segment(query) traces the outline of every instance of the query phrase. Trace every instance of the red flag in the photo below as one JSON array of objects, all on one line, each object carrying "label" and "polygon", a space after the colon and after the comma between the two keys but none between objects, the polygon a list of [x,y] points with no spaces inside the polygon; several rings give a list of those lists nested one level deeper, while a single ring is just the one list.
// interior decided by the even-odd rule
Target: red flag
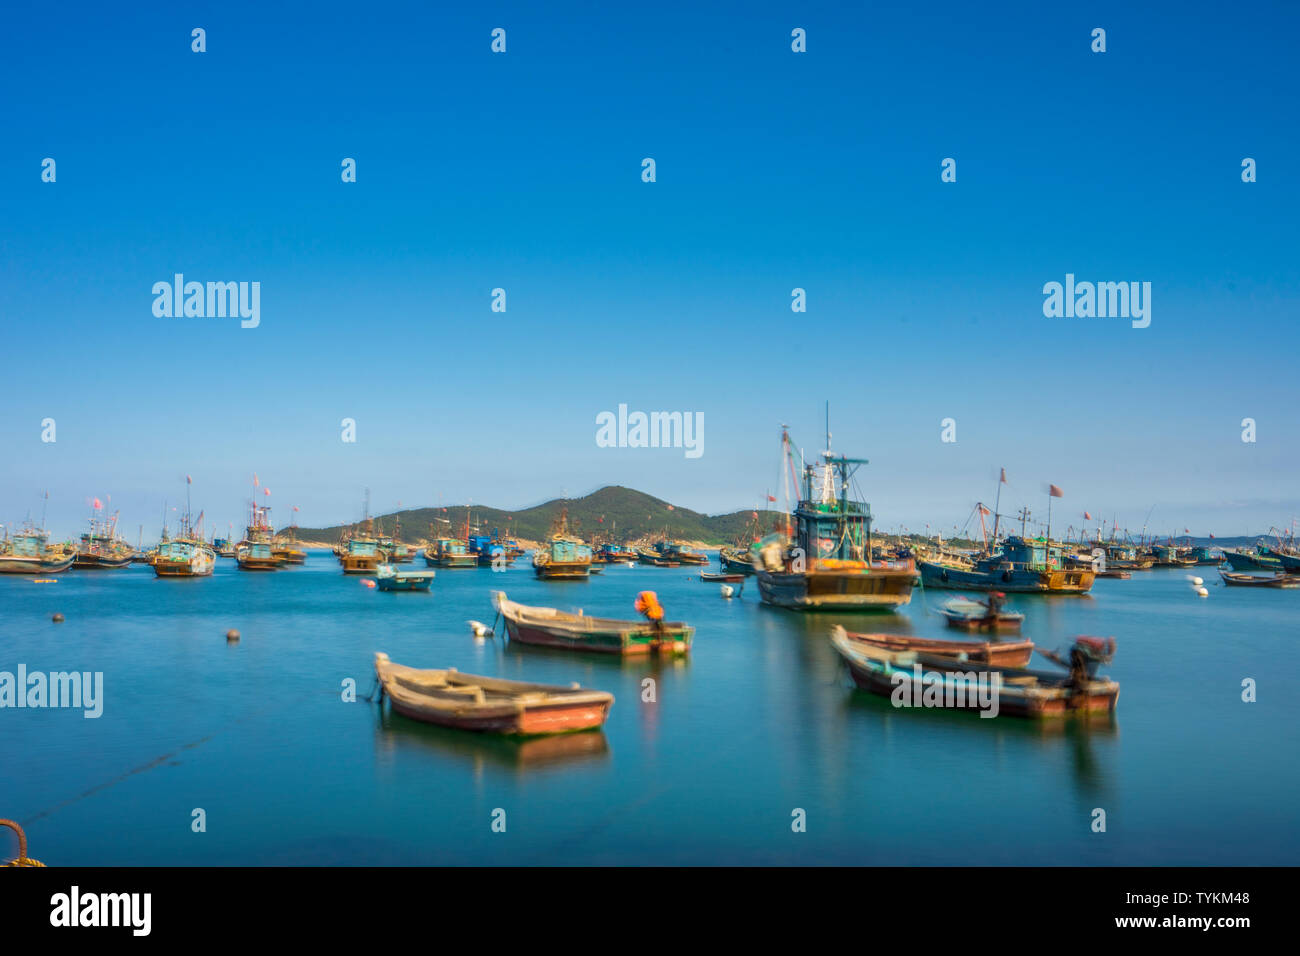
[{"label": "red flag", "polygon": [[1214,539],[1215,535],[1212,533],[1210,533],[1209,536],[1210,539]]},{"label": "red flag", "polygon": [[1092,520],[1089,512],[1085,511],[1084,516],[1085,520]]},{"label": "red flag", "polygon": [[192,480],[191,476],[187,474],[186,478],[187,482],[187,484],[192,484]]},{"label": "red flag", "polygon": [[257,475],[255,472],[254,477],[254,486],[257,487],[260,483]]},{"label": "red flag", "polygon": [[775,496],[769,495],[766,496],[768,502],[774,502],[777,500]]},{"label": "red flag", "polygon": [[759,516],[757,511],[753,511],[751,512],[753,519],[757,520]]},{"label": "red flag", "polygon": [[93,499],[92,508],[99,511],[102,507],[101,501],[97,497]]},{"label": "red flag", "polygon": [[1049,485],[1049,496],[1054,497],[1063,497],[1063,491],[1056,485]]},{"label": "red flag", "polygon": [[263,489],[265,494],[265,495],[269,496],[271,493],[268,487]]},{"label": "red flag", "polygon": [[979,507],[979,513],[983,516],[987,516],[991,514],[991,511],[981,504],[977,507]]},{"label": "red flag", "polygon": [[1185,528],[1184,530],[1185,534],[1190,534],[1190,530],[1189,528]]},{"label": "red flag", "polygon": [[1000,468],[1000,483],[1007,483],[1007,479],[1005,473],[1005,468]]},{"label": "red flag", "polygon": [[298,506],[293,506],[292,510],[294,511],[292,512],[297,512],[300,510]]},{"label": "red flag", "polygon": [[671,511],[676,509],[670,503],[667,507],[667,509]]}]

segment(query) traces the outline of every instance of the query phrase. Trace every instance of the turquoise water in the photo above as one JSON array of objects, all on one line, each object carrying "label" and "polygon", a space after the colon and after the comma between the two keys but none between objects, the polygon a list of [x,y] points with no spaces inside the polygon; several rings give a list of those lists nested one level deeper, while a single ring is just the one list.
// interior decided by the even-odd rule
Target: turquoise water
[{"label": "turquoise water", "polygon": [[[588,582],[539,582],[525,563],[507,572],[439,570],[430,594],[382,594],[341,573],[329,552],[313,552],[306,566],[269,574],[240,573],[224,559],[211,579],[157,581],[150,568],[59,575],[57,584],[0,578],[0,671],[103,671],[105,703],[99,720],[71,710],[0,710],[0,814],[24,823],[33,857],[63,865],[396,864],[1293,864],[1300,862],[1297,655],[1300,591],[1211,588],[1207,600],[1193,596],[1184,571],[1155,571],[1099,582],[1089,598],[1016,598],[1027,636],[1052,649],[1079,633],[1116,636],[1119,650],[1110,672],[1123,686],[1114,723],[1038,723],[939,711],[893,710],[888,701],[853,690],[825,637],[832,625],[944,637],[935,609],[950,594],[921,591],[899,616],[805,615],[761,606],[752,582],[731,602],[686,569],[612,567]],[[368,693],[377,649],[401,663],[593,687],[613,691],[616,701],[604,732],[519,744],[429,727],[340,696],[347,677]],[[654,588],[671,617],[696,624],[695,650],[688,661],[619,661],[473,639],[466,619],[493,622],[490,592],[498,587],[519,601],[629,618],[637,591]],[[1241,680],[1258,681],[1258,703],[1241,702]],[[1094,807],[1106,810],[1106,833],[1091,832]],[[656,703],[641,702],[646,677],[655,678]],[[795,808],[806,811],[806,832],[791,831]],[[206,832],[190,828],[195,807],[206,813]],[[505,810],[505,833],[491,829],[496,809]],[[237,646],[225,642],[230,627],[243,632]]]}]

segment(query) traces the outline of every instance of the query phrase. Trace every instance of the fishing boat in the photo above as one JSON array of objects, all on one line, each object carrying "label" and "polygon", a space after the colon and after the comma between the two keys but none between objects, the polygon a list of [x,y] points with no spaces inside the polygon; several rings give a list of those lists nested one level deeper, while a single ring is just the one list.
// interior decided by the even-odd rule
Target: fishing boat
[{"label": "fishing boat", "polygon": [[378,589],[382,591],[428,591],[435,575],[434,570],[400,570],[391,564],[381,564],[376,571],[375,581]]},{"label": "fishing boat", "polygon": [[1196,565],[1201,566],[1217,566],[1223,564],[1227,558],[1222,553],[1216,554],[1212,552],[1212,549],[1206,546],[1196,546],[1189,549],[1187,553],[1188,557],[1194,559]]},{"label": "fishing boat", "polygon": [[984,642],[919,638],[894,634],[874,634],[850,632],[837,625],[833,633],[842,635],[852,642],[862,642],[877,648],[897,652],[913,651],[966,661],[996,665],[1000,667],[1023,667],[1028,664],[1034,650],[1034,642],[1027,640],[1002,642],[988,641]]},{"label": "fishing boat", "polygon": [[1221,578],[1226,586],[1241,586],[1279,588],[1300,588],[1300,575],[1290,575],[1278,573],[1269,576],[1227,572],[1220,569]]},{"label": "fishing boat", "polygon": [[[91,570],[129,568],[136,550],[118,535],[116,528],[117,517],[116,512],[112,518],[101,522],[92,517],[90,521],[90,530],[80,536],[73,563],[73,568]],[[98,498],[94,502],[98,508]]]},{"label": "fishing boat", "polygon": [[948,626],[956,629],[997,631],[1004,630],[1019,630],[1024,618],[1023,613],[1002,608],[1000,601],[1004,595],[1000,592],[990,592],[990,599],[987,603],[958,597],[947,602],[937,611],[945,619]]},{"label": "fishing boat", "polygon": [[679,567],[680,563],[660,553],[655,548],[639,547],[636,550],[638,563],[659,567]]},{"label": "fishing boat", "polygon": [[469,552],[465,542],[451,537],[439,537],[424,552],[425,564],[430,567],[453,568],[473,568],[478,566],[477,557]]},{"label": "fishing boat", "polygon": [[479,567],[500,567],[510,564],[514,559],[507,556],[506,546],[493,535],[479,534],[471,534],[467,540],[467,549],[474,557]]},{"label": "fishing boat", "polygon": [[373,574],[384,561],[384,557],[380,550],[379,543],[376,538],[363,535],[352,535],[347,540],[345,549],[339,559],[343,574]]},{"label": "fishing boat", "polygon": [[[1016,668],[1003,668],[913,651],[893,651],[851,639],[838,627],[830,642],[847,667],[857,687],[897,701],[916,701],[922,705],[960,709],[981,709],[994,690],[997,714],[1038,718],[1111,714],[1116,710],[1120,687],[1115,681],[1078,671],[1062,674]],[[1083,657],[1092,652],[1077,639],[1071,653]]]},{"label": "fishing boat", "polygon": [[737,547],[722,547],[719,551],[719,561],[722,568],[726,571],[743,575],[752,575],[755,570],[748,550]]},{"label": "fishing boat", "polygon": [[202,536],[192,536],[187,525],[183,525],[181,535],[162,542],[152,563],[156,576],[189,578],[209,576],[213,573],[216,557],[215,552],[202,540]]},{"label": "fishing boat", "polygon": [[977,558],[970,567],[959,567],[951,564],[926,561],[919,562],[923,583],[926,588],[1032,593],[1076,594],[1089,592],[1095,579],[1095,572],[1088,568],[1067,568],[1062,562],[1059,548],[1043,539],[1029,540],[1013,535],[1006,538],[999,551]]},{"label": "fishing boat", "polygon": [[686,565],[706,565],[710,562],[708,556],[696,551],[688,545],[668,539],[664,539],[655,543],[653,549],[656,554],[670,562],[669,566]]},{"label": "fishing boat", "polygon": [[245,571],[276,571],[285,564],[285,559],[275,554],[273,544],[274,534],[269,515],[270,507],[258,505],[255,498],[251,504],[250,522],[246,529],[245,537],[236,547],[235,558],[239,569]]},{"label": "fishing boat", "polygon": [[553,608],[525,606],[509,600],[504,592],[498,591],[493,594],[494,606],[505,622],[510,639],[523,644],[620,655],[656,653],[687,654],[690,649],[694,632],[693,626],[678,622],[662,622],[658,625],[648,620],[616,620],[563,612]]},{"label": "fishing boat", "polygon": [[604,543],[595,552],[600,558],[603,563],[612,564],[631,562],[635,562],[639,559],[636,549],[611,543]]},{"label": "fishing boat", "polygon": [[[793,515],[794,527],[782,535],[769,535],[756,549],[755,567],[762,603],[802,611],[892,611],[910,602],[918,577],[912,562],[872,562],[871,509],[867,503],[849,498],[849,485],[855,471],[867,461],[834,455],[830,450],[829,428],[826,451],[822,453],[823,464],[804,466],[801,496]],[[783,453],[790,470],[794,471],[794,448],[784,428],[782,436]]]},{"label": "fishing boat", "polygon": [[546,580],[569,580],[586,579],[592,571],[592,548],[569,533],[567,522],[567,508],[563,508],[553,524],[549,539],[534,553],[533,564],[536,577]]},{"label": "fishing boat", "polygon": [[1158,544],[1152,546],[1149,552],[1154,560],[1153,566],[1157,568],[1186,568],[1198,565],[1197,559],[1188,555],[1184,549],[1172,544]]},{"label": "fishing boat", "polygon": [[376,677],[393,710],[409,718],[431,724],[477,732],[525,736],[574,732],[600,728],[605,722],[615,698],[607,692],[582,689],[576,682],[566,687],[463,674],[455,670],[417,669],[392,663],[384,652],[375,656]]},{"label": "fishing boat", "polygon": [[1105,568],[1108,572],[1112,570],[1121,571],[1148,570],[1154,566],[1154,557],[1140,553],[1136,547],[1118,542],[1110,542],[1104,545],[1105,555]]},{"label": "fishing boat", "polygon": [[0,573],[45,575],[65,571],[74,565],[75,551],[69,552],[60,547],[48,545],[48,532],[34,528],[29,528],[10,537],[7,533],[0,545]]},{"label": "fishing boat", "polygon": [[1254,549],[1232,549],[1225,552],[1226,564],[1235,572],[1261,571],[1280,572],[1284,570],[1281,561],[1276,557],[1266,553],[1262,547],[1258,546]]}]

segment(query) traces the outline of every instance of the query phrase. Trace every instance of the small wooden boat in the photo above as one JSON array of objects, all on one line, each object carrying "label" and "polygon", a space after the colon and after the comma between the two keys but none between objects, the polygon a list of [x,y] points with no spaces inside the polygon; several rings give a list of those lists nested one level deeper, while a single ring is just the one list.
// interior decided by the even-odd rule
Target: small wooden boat
[{"label": "small wooden boat", "polygon": [[647,620],[615,620],[568,613],[552,608],[526,606],[509,600],[503,591],[493,593],[494,605],[505,622],[510,639],[519,643],[573,650],[626,655],[653,653],[685,654],[689,652],[694,632],[693,626],[678,622],[662,622],[657,626]]},{"label": "small wooden boat", "polygon": [[960,598],[948,601],[936,612],[944,617],[948,626],[959,629],[996,631],[1003,630],[1019,630],[1024,618],[1021,612],[1004,609],[1000,603],[1001,592],[991,592],[990,602],[983,602]]},{"label": "small wooden boat", "polygon": [[394,711],[412,719],[452,728],[487,733],[528,736],[590,730],[603,726],[615,698],[608,692],[583,689],[576,683],[566,687],[463,674],[455,670],[417,669],[392,663],[385,653],[375,654],[376,676]]},{"label": "small wooden boat", "polygon": [[433,570],[418,570],[402,571],[390,564],[386,564],[378,566],[375,579],[378,589],[382,591],[428,591],[435,575]]},{"label": "small wooden boat", "polygon": [[1225,586],[1245,586],[1279,588],[1300,588],[1300,575],[1294,575],[1276,574],[1268,576],[1235,573],[1219,570]]},{"label": "small wooden boat", "polygon": [[1132,575],[1130,570],[1108,568],[1094,573],[1097,578],[1131,579]]},{"label": "small wooden boat", "polygon": [[340,564],[344,574],[373,574],[383,560],[377,539],[371,537],[353,536],[348,539],[345,549],[339,557]]},{"label": "small wooden boat", "polygon": [[998,667],[910,651],[896,652],[853,640],[840,633],[832,633],[831,641],[858,687],[897,701],[918,701],[923,705],[961,709],[979,709],[981,700],[996,686],[997,714],[1040,718],[1113,713],[1117,706],[1120,684],[1107,678]]},{"label": "small wooden boat", "polygon": [[989,664],[1001,667],[1023,667],[1028,664],[1034,650],[1034,643],[1029,640],[998,642],[984,642],[919,638],[896,634],[847,632],[841,625],[833,629],[833,634],[843,634],[849,641],[862,642],[881,649],[898,652],[915,651],[965,661]]},{"label": "small wooden boat", "polygon": [[725,572],[701,572],[700,579],[707,582],[740,582],[745,580],[746,575],[741,573],[733,573]]}]

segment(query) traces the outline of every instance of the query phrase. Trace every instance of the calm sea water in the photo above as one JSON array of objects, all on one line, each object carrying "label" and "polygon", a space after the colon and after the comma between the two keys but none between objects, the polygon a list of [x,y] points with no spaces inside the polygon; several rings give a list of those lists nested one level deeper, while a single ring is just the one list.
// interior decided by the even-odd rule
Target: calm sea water
[{"label": "calm sea water", "polygon": [[[894,710],[886,700],[853,690],[826,639],[831,625],[941,637],[946,631],[932,611],[951,594],[920,591],[898,617],[802,615],[760,605],[752,582],[731,602],[689,570],[615,567],[587,582],[538,582],[525,563],[507,572],[439,570],[430,594],[382,594],[341,573],[329,552],[313,552],[306,566],[269,574],[240,573],[225,559],[209,580],[156,580],[150,568],[60,575],[56,584],[0,578],[0,671],[103,671],[104,715],[95,721],[68,710],[0,710],[0,814],[25,824],[32,855],[50,864],[119,865],[344,864],[1295,864],[1300,861],[1297,659],[1300,592],[1211,588],[1209,599],[1196,598],[1182,571],[1155,571],[1098,582],[1091,597],[1012,600],[1027,616],[1023,633],[1051,649],[1080,633],[1116,636],[1119,650],[1110,672],[1123,687],[1113,724],[1042,723],[938,711]],[[377,649],[401,663],[606,689],[617,697],[604,733],[517,743],[425,726],[340,695],[346,677],[368,693]],[[466,619],[493,622],[490,592],[498,587],[517,600],[630,619],[636,592],[654,588],[671,617],[697,625],[694,653],[688,661],[619,661],[473,639]],[[1240,701],[1245,677],[1258,681],[1258,703]],[[1107,811],[1106,833],[1091,832],[1093,808]],[[645,677],[656,680],[657,702],[641,702]],[[807,832],[792,832],[794,809],[806,811]],[[206,812],[206,833],[190,828],[195,807]],[[491,830],[497,808],[505,811],[506,833]],[[243,632],[240,644],[227,646],[229,628]]]}]

